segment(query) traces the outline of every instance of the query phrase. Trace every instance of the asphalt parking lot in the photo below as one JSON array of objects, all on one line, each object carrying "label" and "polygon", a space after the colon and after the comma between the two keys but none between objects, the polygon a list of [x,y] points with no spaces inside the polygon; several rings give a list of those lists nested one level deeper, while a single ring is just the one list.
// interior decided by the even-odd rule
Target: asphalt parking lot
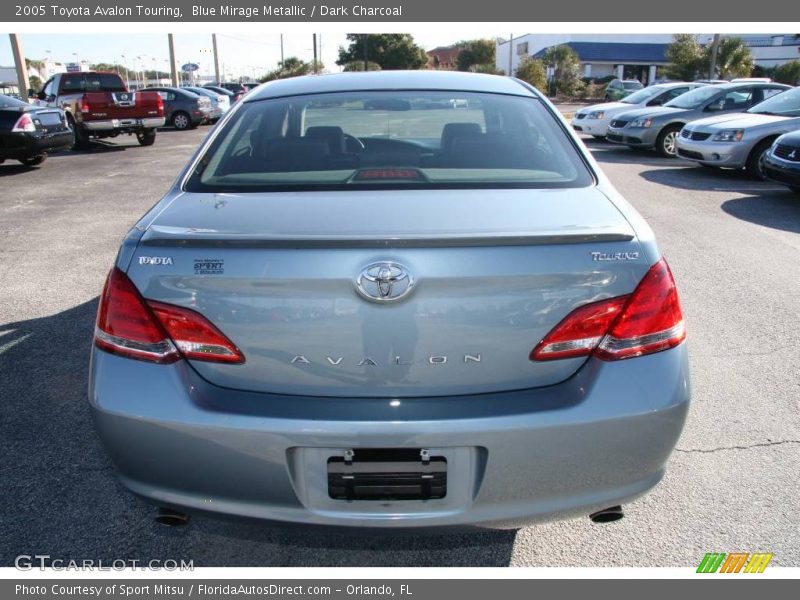
[{"label": "asphalt parking lot", "polygon": [[153,509],[121,489],[91,424],[86,399],[88,355],[98,294],[123,234],[159,198],[208,129],[185,132],[163,131],[149,149],[126,139],[85,152],[53,156],[39,169],[27,170],[9,162],[0,166],[0,456],[0,490],[0,565],[12,565],[17,555],[39,553],[67,559],[193,559],[195,566],[508,566],[696,566],[706,551],[773,551],[773,565],[800,566],[800,386],[798,316],[800,312],[800,200],[782,187],[747,180],[743,174],[715,172],[680,161],[587,141],[606,173],[651,224],[678,281],[688,325],[695,395],[686,429],[671,460],[666,478],[652,494],[627,506],[624,521],[595,526],[587,518],[533,526],[519,531],[421,535],[368,535],[274,527],[258,522],[195,517],[188,528],[167,528],[152,522]]}]

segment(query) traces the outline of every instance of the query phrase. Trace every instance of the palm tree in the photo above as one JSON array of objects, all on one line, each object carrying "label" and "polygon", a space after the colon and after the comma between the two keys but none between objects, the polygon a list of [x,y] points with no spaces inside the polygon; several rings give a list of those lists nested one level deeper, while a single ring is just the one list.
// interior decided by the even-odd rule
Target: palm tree
[{"label": "palm tree", "polygon": [[[732,37],[722,39],[719,43],[716,65],[719,77],[725,79],[730,79],[738,77],[748,77],[752,72],[755,65],[748,46],[740,38]],[[710,64],[710,59],[711,47],[706,48],[706,61]]]}]

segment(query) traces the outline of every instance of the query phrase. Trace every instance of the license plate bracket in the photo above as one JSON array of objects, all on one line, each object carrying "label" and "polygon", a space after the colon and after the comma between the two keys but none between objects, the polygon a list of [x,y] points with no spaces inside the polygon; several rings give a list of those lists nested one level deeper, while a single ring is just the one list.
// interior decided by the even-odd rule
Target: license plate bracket
[{"label": "license plate bracket", "polygon": [[447,493],[447,459],[443,456],[431,456],[427,449],[358,449],[345,451],[344,456],[332,456],[327,459],[328,494],[331,499],[353,501],[358,500],[377,501],[400,500],[433,500],[445,498]]}]

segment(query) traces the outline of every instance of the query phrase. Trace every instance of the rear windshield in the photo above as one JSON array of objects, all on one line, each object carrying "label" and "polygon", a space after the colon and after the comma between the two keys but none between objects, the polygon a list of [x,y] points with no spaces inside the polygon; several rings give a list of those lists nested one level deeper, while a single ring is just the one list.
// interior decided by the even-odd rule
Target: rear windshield
[{"label": "rear windshield", "polygon": [[186,190],[230,192],[299,189],[351,189],[359,187],[582,187],[592,184],[591,173],[559,123],[537,98],[457,92],[374,91],[297,96],[244,103],[216,138],[187,182]]},{"label": "rear windshield", "polygon": [[122,92],[126,91],[124,84],[119,76],[114,74],[98,74],[76,73],[76,74],[63,75],[61,87],[62,92],[79,92],[84,91],[91,92],[95,91],[118,92]]}]

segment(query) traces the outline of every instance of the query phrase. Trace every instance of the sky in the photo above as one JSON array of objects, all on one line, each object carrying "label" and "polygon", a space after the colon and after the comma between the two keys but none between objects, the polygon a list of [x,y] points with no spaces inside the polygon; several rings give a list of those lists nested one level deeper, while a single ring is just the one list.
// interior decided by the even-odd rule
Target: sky
[{"label": "sky", "polygon": [[[132,68],[157,69],[168,72],[168,44],[166,34],[137,34],[124,36],[117,34],[21,34],[25,54],[28,59],[42,60],[49,57],[58,62],[71,62],[85,60],[91,63],[120,63]],[[221,67],[228,80],[243,75],[258,77],[276,67],[280,59],[280,33],[266,33],[262,35],[217,33],[217,41]],[[175,34],[176,58],[179,66],[187,62],[200,64],[201,74],[213,74],[213,64],[211,34]],[[336,62],[339,45],[348,45],[344,33],[318,34],[318,41],[321,45],[321,58],[327,70],[339,71]],[[313,57],[313,45],[312,34],[284,34],[284,57],[296,56],[309,62]],[[428,49],[456,42],[461,38],[445,33],[439,34],[428,31],[414,36],[417,43]],[[14,66],[9,38],[3,35],[0,39],[0,66]]]}]

